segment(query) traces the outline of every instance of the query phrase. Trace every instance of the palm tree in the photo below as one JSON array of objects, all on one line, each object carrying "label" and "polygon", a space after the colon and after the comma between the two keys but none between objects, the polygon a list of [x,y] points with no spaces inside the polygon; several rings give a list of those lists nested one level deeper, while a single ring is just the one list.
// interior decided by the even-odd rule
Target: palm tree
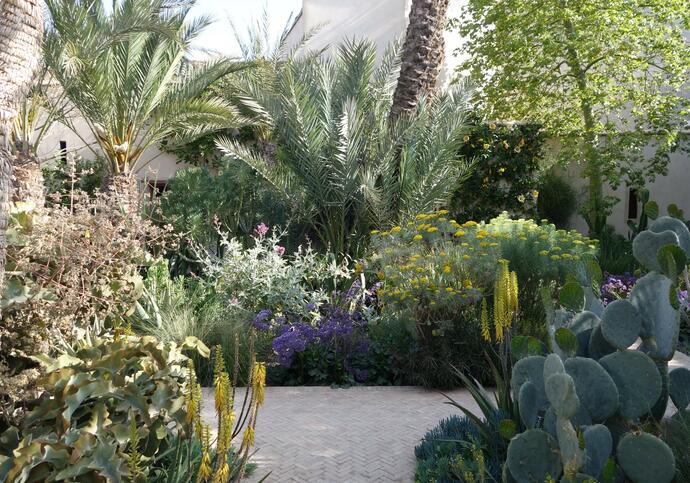
[{"label": "palm tree", "polygon": [[12,167],[11,157],[6,147],[8,132],[17,114],[17,101],[30,82],[38,62],[43,28],[42,10],[37,0],[3,0],[0,4],[0,130],[0,137],[6,138],[0,148],[0,291],[4,283],[6,238],[6,231],[9,219]]},{"label": "palm tree", "polygon": [[445,26],[449,0],[412,0],[407,30],[404,42],[401,67],[390,115],[393,120],[397,119],[401,114],[415,109],[423,95],[433,92],[436,86],[445,55],[445,43],[443,35]]},{"label": "palm tree", "polygon": [[106,12],[101,1],[46,0],[52,19],[52,28],[46,36],[45,53],[47,65],[64,90],[69,100],[83,117],[106,160],[113,189],[121,195],[124,207],[135,205],[136,187],[133,174],[152,161],[146,150],[166,139],[169,145],[190,140],[210,132],[239,125],[240,120],[236,110],[230,103],[207,93],[208,87],[227,74],[247,65],[220,59],[194,63],[187,59],[191,43],[210,21],[204,17],[189,21],[188,14],[194,3],[175,0],[121,0],[114,3],[112,12]]},{"label": "palm tree", "polygon": [[394,224],[404,218],[432,209],[445,202],[470,167],[457,155],[465,130],[464,116],[468,100],[464,90],[456,89],[430,100],[422,98],[413,112],[392,125],[389,119],[395,78],[400,63],[397,45],[388,49],[380,66],[376,67],[376,52],[372,44],[347,42],[341,46],[333,57],[291,57],[283,62],[268,81],[248,76],[237,99],[240,109],[269,130],[277,147],[274,159],[268,159],[257,149],[248,148],[230,139],[219,139],[218,146],[231,159],[241,160],[254,169],[281,194],[289,205],[303,216],[323,245],[338,254],[357,255],[372,228]]}]

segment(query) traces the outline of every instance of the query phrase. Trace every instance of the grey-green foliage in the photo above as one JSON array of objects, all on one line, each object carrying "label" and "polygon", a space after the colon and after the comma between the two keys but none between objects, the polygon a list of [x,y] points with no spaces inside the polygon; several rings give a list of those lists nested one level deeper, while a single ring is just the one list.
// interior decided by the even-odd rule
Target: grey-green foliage
[{"label": "grey-green foliage", "polygon": [[[677,298],[679,274],[686,273],[686,258],[690,253],[690,233],[685,225],[663,216],[652,223],[649,230],[639,234],[634,243],[635,254],[639,262],[652,271],[640,279],[628,299],[611,303],[602,312],[597,300],[584,300],[585,310],[562,309],[550,314],[553,353],[545,357],[532,355],[518,360],[514,367],[511,387],[518,400],[522,420],[528,430],[514,438],[509,445],[507,468],[512,478],[519,482],[543,481],[548,477],[567,482],[591,480],[602,481],[616,476],[640,483],[669,483],[679,476],[686,477],[683,461],[676,462],[690,447],[690,439],[682,429],[690,411],[690,371],[684,367],[668,372],[668,362],[673,356],[677,344],[680,320]],[[662,421],[662,439],[639,428],[659,427],[645,423]],[[673,418],[664,419],[670,397],[678,411]],[[578,348],[559,347],[558,343],[571,345],[574,337]],[[607,463],[612,457],[618,467],[612,470]],[[558,460],[550,453],[555,447]],[[640,339],[639,347],[630,349]],[[565,338],[567,330],[573,335]]]}]

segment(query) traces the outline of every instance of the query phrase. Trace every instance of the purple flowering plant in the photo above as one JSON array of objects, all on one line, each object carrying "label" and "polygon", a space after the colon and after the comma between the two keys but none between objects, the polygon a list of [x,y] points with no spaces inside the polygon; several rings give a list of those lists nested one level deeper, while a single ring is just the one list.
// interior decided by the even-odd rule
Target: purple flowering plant
[{"label": "purple flowering plant", "polygon": [[605,273],[603,283],[601,284],[600,291],[601,299],[604,305],[607,305],[616,300],[627,298],[638,279],[632,274],[628,273],[621,275],[617,275]]},{"label": "purple flowering plant", "polygon": [[298,313],[273,312],[267,308],[259,311],[253,319],[253,327],[271,338],[271,348],[273,355],[273,366],[282,377],[283,382],[300,384],[321,383],[350,384],[367,382],[371,372],[367,367],[370,344],[367,335],[367,326],[375,316],[376,291],[381,284],[376,284],[369,289],[363,289],[361,281],[357,280],[346,290],[333,292],[327,301],[321,304],[309,303]]}]

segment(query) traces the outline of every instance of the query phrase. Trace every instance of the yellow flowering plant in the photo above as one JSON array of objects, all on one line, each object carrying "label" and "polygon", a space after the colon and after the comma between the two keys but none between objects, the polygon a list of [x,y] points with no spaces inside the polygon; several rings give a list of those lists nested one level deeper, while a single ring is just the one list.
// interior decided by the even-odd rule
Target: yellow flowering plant
[{"label": "yellow flowering plant", "polygon": [[[239,358],[235,357],[231,372],[227,370],[221,346],[216,346],[213,367],[213,406],[216,418],[215,431],[202,420],[201,387],[197,380],[193,361],[189,359],[185,395],[186,422],[191,429],[188,435],[179,438],[168,470],[159,481],[177,483],[194,481],[198,483],[226,483],[239,481],[254,470],[254,465],[247,463],[255,443],[255,431],[259,410],[265,401],[266,365],[255,360],[253,345],[253,336],[250,336],[250,362],[245,376],[248,383],[246,390],[237,390],[241,370]],[[235,354],[238,354],[239,338],[235,337]]]},{"label": "yellow flowering plant", "polygon": [[421,214],[401,225],[374,235],[372,262],[384,284],[378,295],[385,310],[411,313],[418,325],[430,326],[432,336],[443,335],[444,327],[438,321],[447,320],[448,314],[471,306],[477,317],[481,317],[481,309],[475,305],[485,297],[494,298],[493,287],[502,272],[495,270],[501,259],[509,266],[516,285],[519,279],[521,287],[519,304],[520,310],[519,330],[534,331],[537,336],[543,325],[543,309],[540,303],[539,289],[557,282],[561,282],[578,271],[584,262],[595,255],[597,242],[574,231],[557,230],[555,226],[524,219],[512,219],[505,213],[487,222],[464,221],[459,222],[450,218],[447,210]]}]

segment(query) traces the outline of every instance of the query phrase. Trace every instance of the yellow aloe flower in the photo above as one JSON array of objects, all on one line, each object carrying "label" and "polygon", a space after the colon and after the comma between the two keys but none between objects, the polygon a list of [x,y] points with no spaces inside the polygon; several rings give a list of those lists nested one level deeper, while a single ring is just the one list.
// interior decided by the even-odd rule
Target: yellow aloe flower
[{"label": "yellow aloe flower", "polygon": [[451,266],[449,265],[445,265],[443,268],[443,272],[446,273],[450,273],[451,271]]},{"label": "yellow aloe flower", "polygon": [[455,238],[456,237],[460,237],[465,235],[465,231],[461,230],[459,230],[454,233]]},{"label": "yellow aloe flower", "polygon": [[243,445],[249,446],[250,447],[254,446],[255,441],[255,437],[254,428],[250,425],[248,425],[244,433],[243,438]]},{"label": "yellow aloe flower", "polygon": [[481,332],[484,339],[488,341],[491,341],[490,329],[489,328],[488,310],[486,298],[482,299],[481,312]]},{"label": "yellow aloe flower", "polygon": [[225,483],[229,480],[230,476],[230,468],[226,460],[223,464],[219,465],[218,469],[215,474],[213,479],[213,483]]},{"label": "yellow aloe flower", "polygon": [[259,362],[255,364],[253,371],[252,384],[253,390],[256,397],[257,403],[259,406],[263,405],[265,397],[266,366],[264,363]]},{"label": "yellow aloe flower", "polygon": [[392,233],[397,233],[401,231],[401,227],[399,226],[395,226],[389,231]]},{"label": "yellow aloe flower", "polygon": [[415,241],[419,241],[423,239],[423,236],[419,234],[418,234],[413,237],[414,242]]}]

